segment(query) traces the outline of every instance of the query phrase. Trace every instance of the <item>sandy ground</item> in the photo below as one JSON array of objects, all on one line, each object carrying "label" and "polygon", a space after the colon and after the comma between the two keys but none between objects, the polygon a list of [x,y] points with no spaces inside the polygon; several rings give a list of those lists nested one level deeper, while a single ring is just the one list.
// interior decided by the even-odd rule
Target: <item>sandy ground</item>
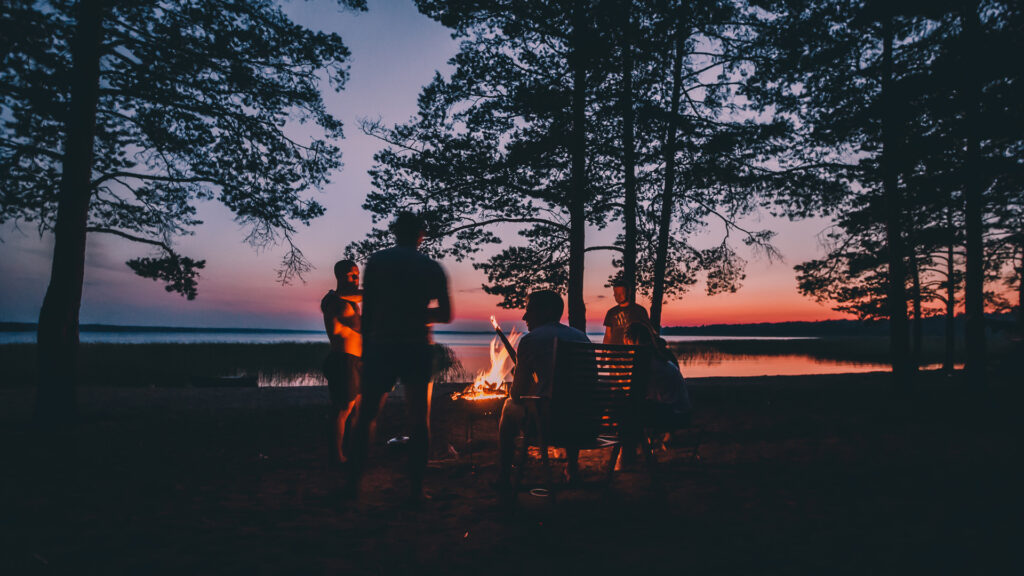
[{"label": "sandy ground", "polygon": [[[907,402],[892,395],[883,374],[692,381],[698,416],[694,432],[703,431],[702,464],[693,464],[678,447],[659,452],[659,467],[617,472],[608,487],[598,477],[608,452],[585,453],[583,486],[557,492],[557,499],[523,493],[512,510],[502,505],[489,483],[495,477],[496,421],[493,415],[473,415],[471,442],[467,442],[468,409],[435,392],[432,456],[426,482],[433,498],[417,511],[403,506],[405,453],[383,441],[402,432],[402,403],[397,398],[385,409],[361,499],[356,505],[338,503],[340,476],[326,468],[326,389],[82,389],[80,430],[44,475],[29,424],[31,389],[0,390],[0,448],[4,457],[0,479],[0,573],[20,573],[469,574],[758,574],[1021,573],[1022,510],[1020,456],[1022,394],[1018,383],[1004,383],[981,395],[966,383],[930,374]],[[528,482],[542,478],[540,462],[530,462]]]}]

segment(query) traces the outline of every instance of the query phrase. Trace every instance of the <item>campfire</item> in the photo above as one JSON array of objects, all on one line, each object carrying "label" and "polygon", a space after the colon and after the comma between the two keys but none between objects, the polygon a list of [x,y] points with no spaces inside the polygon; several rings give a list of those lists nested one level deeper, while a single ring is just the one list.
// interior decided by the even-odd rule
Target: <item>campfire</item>
[{"label": "campfire", "polygon": [[473,401],[493,400],[506,397],[508,393],[505,380],[515,365],[515,347],[522,335],[513,328],[507,338],[503,333],[494,316],[490,316],[491,323],[496,333],[489,346],[490,360],[490,370],[480,371],[472,384],[462,391],[453,393],[451,398]]}]

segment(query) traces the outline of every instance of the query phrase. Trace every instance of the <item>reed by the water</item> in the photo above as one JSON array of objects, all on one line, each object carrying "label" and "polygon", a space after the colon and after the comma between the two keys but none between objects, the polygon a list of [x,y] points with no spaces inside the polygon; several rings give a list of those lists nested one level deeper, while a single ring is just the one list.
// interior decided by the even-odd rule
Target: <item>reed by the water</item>
[{"label": "reed by the water", "polygon": [[[78,372],[78,384],[86,386],[139,387],[178,387],[188,385],[193,378],[257,376],[262,387],[297,381],[309,385],[322,385],[321,365],[329,350],[327,343],[274,343],[270,344],[226,343],[169,344],[165,343],[135,344],[87,343],[81,345]],[[36,344],[7,344],[0,346],[1,386],[7,388],[30,386],[36,381]],[[443,345],[435,345],[435,373],[439,379],[450,380],[461,376],[462,367],[451,348]],[[401,361],[400,351],[396,351],[396,361]]]}]

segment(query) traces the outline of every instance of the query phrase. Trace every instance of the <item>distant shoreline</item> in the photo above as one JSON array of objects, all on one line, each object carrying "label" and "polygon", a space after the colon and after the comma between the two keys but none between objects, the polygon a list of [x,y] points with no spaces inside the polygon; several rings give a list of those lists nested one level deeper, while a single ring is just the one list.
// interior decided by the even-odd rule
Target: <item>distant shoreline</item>
[{"label": "distant shoreline", "polygon": [[[697,326],[667,326],[662,329],[662,335],[675,336],[738,336],[761,337],[888,337],[888,322],[884,320],[824,320],[820,321],[802,321],[767,323],[733,324],[713,324]],[[258,334],[321,334],[322,330],[279,329],[273,328],[143,326],[88,323],[80,325],[80,332],[149,333],[199,333],[218,334],[235,333]],[[930,317],[923,320],[925,337],[944,334],[944,317]],[[0,332],[35,332],[38,324],[27,322],[0,322]],[[988,314],[987,318],[993,327],[1013,324],[1014,318],[1009,314]],[[492,330],[434,330],[434,334],[491,334]],[[958,335],[963,333],[964,316],[957,316],[955,329]]]},{"label": "distant shoreline", "polygon": [[[179,332],[202,333],[237,333],[242,332],[246,333],[287,334],[304,334],[319,333],[323,330],[305,330],[258,328],[231,328],[197,327],[145,326],[114,325],[102,324],[80,324],[80,331],[85,332]],[[0,322],[0,332],[16,332],[37,331],[37,323]]]},{"label": "distant shoreline", "polygon": [[[262,328],[233,328],[199,327],[147,326],[114,325],[100,324],[83,324],[79,326],[81,332],[111,332],[134,333],[234,333],[259,334],[323,334],[323,329],[311,330]],[[38,329],[36,323],[0,322],[0,332],[34,332]],[[493,330],[469,331],[434,330],[434,333],[451,334],[493,334]]]}]

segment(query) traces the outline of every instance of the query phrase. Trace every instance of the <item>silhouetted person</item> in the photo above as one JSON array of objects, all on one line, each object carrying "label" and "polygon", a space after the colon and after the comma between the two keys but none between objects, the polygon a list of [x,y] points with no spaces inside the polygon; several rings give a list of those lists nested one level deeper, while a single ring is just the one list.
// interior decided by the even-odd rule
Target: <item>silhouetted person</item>
[{"label": "silhouetted person", "polygon": [[618,280],[613,283],[613,295],[617,305],[608,311],[604,320],[605,332],[603,344],[624,345],[624,336],[626,328],[632,323],[641,323],[651,327],[650,320],[646,309],[631,299],[627,285],[622,280]]},{"label": "silhouetted person", "polygon": [[446,276],[441,265],[416,250],[424,237],[424,223],[412,212],[401,212],[390,226],[397,246],[376,253],[367,261],[364,274],[363,331],[364,346],[363,399],[353,437],[352,473],[348,489],[352,497],[356,494],[368,452],[372,426],[387,394],[399,379],[404,387],[409,419],[409,460],[410,496],[414,503],[423,498],[422,486],[429,450],[429,420],[433,353],[430,324],[451,322],[452,313]]},{"label": "silhouetted person", "polygon": [[327,292],[320,304],[326,330],[330,343],[330,352],[323,365],[323,372],[327,380],[333,413],[330,432],[332,451],[331,462],[343,462],[347,460],[344,441],[346,433],[354,424],[360,396],[361,357],[363,348],[359,304],[363,297],[359,289],[359,269],[352,260],[341,260],[334,265],[334,274],[337,281],[336,288]]},{"label": "silhouetted person", "polygon": [[[515,439],[523,429],[527,414],[526,402],[536,402],[538,417],[544,418],[552,396],[556,340],[572,342],[591,342],[584,332],[559,323],[565,306],[560,295],[550,289],[530,293],[523,317],[529,332],[520,339],[517,348],[517,363],[509,397],[504,404],[499,425],[500,472],[497,482],[499,488],[508,487],[514,457]],[[578,450],[566,446],[568,459],[566,478],[570,481],[574,480],[578,467]],[[541,423],[548,429],[550,423]],[[527,400],[523,397],[534,397]]]},{"label": "silhouetted person", "polygon": [[644,323],[633,323],[627,327],[624,338],[627,345],[649,348],[651,350],[648,385],[645,406],[645,420],[649,427],[663,431],[668,431],[689,426],[692,408],[687,388],[676,359],[667,348],[659,347],[652,332]]},{"label": "silhouetted person", "polygon": [[658,351],[658,354],[669,362],[676,365],[678,367],[680,366],[679,361],[674,352],[669,348],[668,341],[664,338],[656,335],[652,329],[652,335],[654,336],[655,346]]}]

